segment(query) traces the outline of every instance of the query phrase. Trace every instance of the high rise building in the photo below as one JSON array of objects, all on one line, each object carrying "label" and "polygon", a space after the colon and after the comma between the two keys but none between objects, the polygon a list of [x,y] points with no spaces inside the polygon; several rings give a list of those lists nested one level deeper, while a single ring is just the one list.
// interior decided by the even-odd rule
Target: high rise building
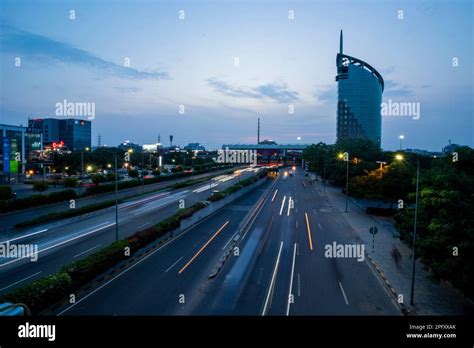
[{"label": "high rise building", "polygon": [[337,119],[337,140],[349,138],[363,138],[371,140],[380,146],[381,142],[381,108],[382,95],[384,88],[384,80],[377,70],[367,63],[357,58],[343,54],[343,33],[341,29],[340,36],[340,50],[336,57],[338,90]]},{"label": "high rise building", "polygon": [[44,119],[29,119],[29,127],[39,131],[43,134],[43,141],[45,144],[58,143],[63,141],[68,150],[79,151],[91,146],[91,122],[86,120],[76,119],[64,119],[46,118]]}]

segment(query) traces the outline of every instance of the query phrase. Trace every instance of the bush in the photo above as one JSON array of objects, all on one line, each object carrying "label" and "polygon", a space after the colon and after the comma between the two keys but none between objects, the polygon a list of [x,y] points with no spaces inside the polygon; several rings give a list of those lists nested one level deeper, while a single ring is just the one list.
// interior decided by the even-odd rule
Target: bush
[{"label": "bush", "polygon": [[18,288],[11,293],[0,296],[0,302],[25,303],[34,315],[66,297],[72,291],[72,282],[70,276],[64,272],[58,272],[39,279],[28,285]]},{"label": "bush", "polygon": [[44,181],[35,181],[37,182],[33,182],[33,190],[40,192],[43,192],[47,190],[48,188],[48,183]]},{"label": "bush", "polygon": [[13,196],[11,187],[8,185],[0,185],[0,200],[7,200],[12,198],[12,196]]},{"label": "bush", "polygon": [[58,219],[62,219],[81,215],[109,207],[115,205],[115,200],[111,200],[94,204],[88,205],[84,207],[74,209],[70,209],[66,211],[55,212],[44,215],[28,220],[23,221],[14,225],[15,228],[21,228]]},{"label": "bush", "polygon": [[74,190],[70,189],[61,191],[55,192],[53,192],[48,195],[47,196],[49,203],[55,203],[67,200],[76,198],[77,196]]},{"label": "bush", "polygon": [[75,288],[79,287],[90,281],[110,268],[126,258],[125,251],[125,247],[129,246],[129,243],[125,240],[120,240],[97,252],[83,259],[64,267],[61,272],[68,274],[74,287]]},{"label": "bush", "polygon": [[74,188],[78,186],[78,180],[75,178],[65,178],[63,181],[63,183],[64,187],[69,188]]},{"label": "bush", "polygon": [[29,208],[47,204],[51,204],[68,200],[76,198],[77,196],[74,190],[69,189],[57,192],[53,192],[47,195],[42,194],[38,194],[34,195],[24,198],[20,199],[16,199],[11,201],[0,204],[0,212],[14,211],[15,210]]},{"label": "bush", "polygon": [[99,184],[105,182],[106,180],[106,179],[103,175],[99,174],[95,174],[94,176],[93,174],[92,181],[95,185],[99,186]]},{"label": "bush", "polygon": [[110,172],[106,174],[106,180],[109,182],[115,181],[115,174]]}]

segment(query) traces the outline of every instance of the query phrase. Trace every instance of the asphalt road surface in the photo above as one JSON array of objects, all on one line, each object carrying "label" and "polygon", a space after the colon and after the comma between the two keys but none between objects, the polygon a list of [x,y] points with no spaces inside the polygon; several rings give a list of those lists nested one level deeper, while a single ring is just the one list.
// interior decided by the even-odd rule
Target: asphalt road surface
[{"label": "asphalt road surface", "polygon": [[[30,258],[0,258],[0,294],[9,292],[18,287],[59,270],[62,266],[85,257],[97,251],[115,241],[115,206],[72,218],[57,221],[34,227],[27,231],[22,236],[0,241],[5,245],[34,245],[38,247],[38,257],[35,262]],[[222,190],[245,178],[255,175],[254,170],[244,172],[240,175],[221,175],[208,182],[205,182],[179,190],[164,192],[154,193],[130,200],[119,205],[119,240],[159,222],[179,210],[179,201],[183,199],[186,207],[208,198],[213,190]]]},{"label": "asphalt road surface", "polygon": [[[61,315],[296,315],[401,315],[389,293],[362,255],[356,252],[356,246],[362,247],[340,212],[331,206],[326,198],[313,187],[301,169],[297,169],[293,176],[280,175],[277,180],[268,180],[264,185],[220,210],[183,234],[157,249],[145,258],[79,299],[76,303],[59,311]],[[235,235],[241,222],[249,216],[253,222],[237,245],[236,254],[232,254],[216,277],[209,280],[209,274]],[[329,255],[326,251],[335,244],[340,247],[348,246],[342,252]]]}]

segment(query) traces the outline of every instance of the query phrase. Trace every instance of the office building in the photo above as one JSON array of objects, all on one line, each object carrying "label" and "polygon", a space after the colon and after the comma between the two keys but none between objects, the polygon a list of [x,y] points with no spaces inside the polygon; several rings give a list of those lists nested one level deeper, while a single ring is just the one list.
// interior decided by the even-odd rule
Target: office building
[{"label": "office building", "polygon": [[45,118],[43,119],[40,118],[36,119],[29,119],[29,127],[43,134],[43,143],[50,145],[54,143],[59,143],[64,142],[64,146],[69,150],[74,151],[80,151],[88,147],[89,149],[91,146],[91,121],[76,119],[65,119]]},{"label": "office building", "polygon": [[380,146],[381,142],[381,107],[382,95],[384,88],[384,80],[377,70],[367,63],[357,58],[347,55],[343,53],[343,34],[341,29],[340,38],[340,50],[336,57],[338,90],[337,119],[337,140],[352,138],[363,138],[368,139],[376,143]]}]

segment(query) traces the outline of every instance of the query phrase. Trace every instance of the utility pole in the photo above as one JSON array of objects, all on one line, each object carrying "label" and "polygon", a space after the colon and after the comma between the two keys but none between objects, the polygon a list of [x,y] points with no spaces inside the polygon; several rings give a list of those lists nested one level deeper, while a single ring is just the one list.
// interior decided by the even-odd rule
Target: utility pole
[{"label": "utility pole", "polygon": [[144,170],[145,172],[144,165],[144,154],[142,150],[142,194],[144,191]]},{"label": "utility pole", "polygon": [[118,228],[118,179],[117,160],[117,154],[114,155],[115,165],[115,213],[116,221],[115,225],[116,237],[116,242],[117,242],[119,237]]},{"label": "utility pole", "polygon": [[414,290],[415,276],[416,254],[415,255],[416,249],[416,243],[417,221],[418,207],[419,185],[419,174],[420,168],[419,157],[417,160],[417,165],[416,188],[415,211],[414,224],[413,239],[412,243],[413,243],[412,266],[412,276],[411,285],[410,304],[413,305],[414,303]]},{"label": "utility pole", "polygon": [[257,137],[257,145],[260,144],[260,118],[258,118],[258,122]]}]

